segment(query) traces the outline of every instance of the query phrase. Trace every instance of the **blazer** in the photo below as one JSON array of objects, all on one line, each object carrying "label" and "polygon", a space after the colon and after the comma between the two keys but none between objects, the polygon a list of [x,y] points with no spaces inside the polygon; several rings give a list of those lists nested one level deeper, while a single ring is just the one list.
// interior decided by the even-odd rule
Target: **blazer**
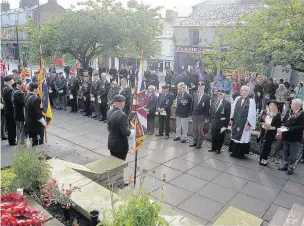
[{"label": "blazer", "polygon": [[176,109],[175,116],[183,118],[185,118],[189,117],[191,113],[192,99],[191,95],[187,93],[183,93],[185,94],[178,94],[177,97],[177,104]]},{"label": "blazer", "polygon": [[210,117],[210,96],[208,94],[204,93],[202,98],[201,99],[199,103],[198,102],[198,92],[194,92],[196,93],[193,93],[193,98],[192,111],[191,109],[192,114],[197,116],[202,115],[209,119]]},{"label": "blazer", "polygon": [[171,93],[169,92],[166,94],[161,93],[158,98],[158,101],[157,108],[163,108],[167,113],[170,112],[171,112],[171,108],[174,100],[174,95]]},{"label": "blazer", "polygon": [[26,98],[25,101],[25,122],[27,131],[33,133],[38,133],[42,130],[40,129],[44,126],[37,120],[39,120],[43,117],[41,108],[40,107],[40,98],[34,94],[33,93],[29,93]]},{"label": "blazer", "polygon": [[14,111],[14,117],[16,121],[25,121],[24,113],[25,99],[25,95],[23,91],[16,89],[18,90],[15,90],[13,95]]},{"label": "blazer", "polygon": [[213,105],[211,112],[211,125],[213,129],[220,129],[224,127],[228,127],[230,119],[231,107],[231,103],[224,99],[223,99],[221,103],[218,107],[219,108],[215,109],[216,107],[217,99]]}]

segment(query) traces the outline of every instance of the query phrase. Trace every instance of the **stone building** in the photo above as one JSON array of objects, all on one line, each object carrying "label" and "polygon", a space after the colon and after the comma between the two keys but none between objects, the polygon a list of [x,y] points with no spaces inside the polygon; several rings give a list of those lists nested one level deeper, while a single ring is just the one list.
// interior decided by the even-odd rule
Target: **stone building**
[{"label": "stone building", "polygon": [[192,13],[187,17],[180,21],[180,25],[174,27],[175,53],[174,66],[174,70],[179,72],[179,73],[191,67],[195,67],[199,66],[202,73],[204,70],[203,61],[204,55],[208,54],[211,43],[215,41],[215,29],[219,26],[224,26],[231,27],[240,25],[239,17],[258,11],[260,5],[258,4],[261,0],[208,0],[192,7],[193,9]]}]

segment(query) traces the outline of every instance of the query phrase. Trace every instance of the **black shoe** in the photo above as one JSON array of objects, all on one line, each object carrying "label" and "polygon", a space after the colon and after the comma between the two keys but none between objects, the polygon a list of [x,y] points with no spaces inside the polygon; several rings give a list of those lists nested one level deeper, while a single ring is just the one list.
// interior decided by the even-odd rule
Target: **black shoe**
[{"label": "black shoe", "polygon": [[292,169],[288,169],[286,173],[288,175],[292,175],[293,174],[293,170]]},{"label": "black shoe", "polygon": [[200,149],[202,147],[201,144],[197,144],[196,149]]},{"label": "black shoe", "polygon": [[231,153],[230,152],[230,156],[233,157],[237,157],[235,154]]},{"label": "black shoe", "polygon": [[15,143],[9,143],[10,146],[16,146],[17,145],[16,141]]},{"label": "black shoe", "polygon": [[103,123],[107,123],[107,120],[104,120]]},{"label": "black shoe", "polygon": [[158,137],[162,137],[164,135],[162,134],[157,134],[154,136]]},{"label": "black shoe", "polygon": [[91,118],[93,118],[93,119],[97,117],[96,115],[92,115]]},{"label": "black shoe", "polygon": [[286,165],[279,167],[278,170],[283,171],[287,171],[288,170],[288,166]]},{"label": "black shoe", "polygon": [[91,116],[87,113],[84,113],[83,116]]},{"label": "black shoe", "polygon": [[187,141],[185,140],[181,140],[181,143],[185,143]]},{"label": "black shoe", "polygon": [[190,143],[189,147],[196,147],[198,145],[195,143],[191,144]]},{"label": "black shoe", "polygon": [[221,153],[220,150],[216,150],[216,154],[220,154]]},{"label": "black shoe", "polygon": [[97,119],[100,121],[105,121],[101,118]]},{"label": "black shoe", "polygon": [[207,151],[209,152],[214,152],[216,151],[211,149],[209,150]]},{"label": "black shoe", "polygon": [[76,112],[72,110],[70,111],[69,112],[69,113],[73,113]]},{"label": "black shoe", "polygon": [[179,137],[175,137],[173,140],[173,141],[177,141],[181,139]]},{"label": "black shoe", "polygon": [[302,163],[304,163],[304,158],[303,158],[299,161]]},{"label": "black shoe", "polygon": [[8,138],[6,137],[2,137],[2,140],[8,140]]},{"label": "black shoe", "polygon": [[164,139],[169,139],[169,135],[165,135]]}]

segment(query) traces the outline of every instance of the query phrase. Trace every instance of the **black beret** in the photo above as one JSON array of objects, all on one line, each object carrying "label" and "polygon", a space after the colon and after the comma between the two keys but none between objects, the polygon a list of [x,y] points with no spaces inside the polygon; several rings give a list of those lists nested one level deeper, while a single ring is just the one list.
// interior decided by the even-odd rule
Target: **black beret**
[{"label": "black beret", "polygon": [[4,78],[4,82],[7,82],[12,80],[13,78],[13,76],[9,75],[5,77]]},{"label": "black beret", "polygon": [[125,102],[126,98],[122,95],[115,95],[113,99],[113,102]]},{"label": "black beret", "polygon": [[29,88],[33,90],[38,88],[38,83],[36,82],[32,82],[29,84]]},{"label": "black beret", "polygon": [[169,89],[169,86],[168,85],[164,85],[163,84],[162,89]]},{"label": "black beret", "polygon": [[274,99],[270,100],[266,103],[267,107],[270,103],[273,103],[277,105],[278,105],[278,102]]}]

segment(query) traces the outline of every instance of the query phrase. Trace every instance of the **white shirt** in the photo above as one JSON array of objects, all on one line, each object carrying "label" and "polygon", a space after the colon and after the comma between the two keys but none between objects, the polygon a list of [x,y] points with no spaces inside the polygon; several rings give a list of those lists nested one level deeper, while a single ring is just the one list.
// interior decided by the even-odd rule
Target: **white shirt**
[{"label": "white shirt", "polygon": [[265,119],[265,123],[270,125],[272,121],[273,117],[269,116],[268,114]]}]

